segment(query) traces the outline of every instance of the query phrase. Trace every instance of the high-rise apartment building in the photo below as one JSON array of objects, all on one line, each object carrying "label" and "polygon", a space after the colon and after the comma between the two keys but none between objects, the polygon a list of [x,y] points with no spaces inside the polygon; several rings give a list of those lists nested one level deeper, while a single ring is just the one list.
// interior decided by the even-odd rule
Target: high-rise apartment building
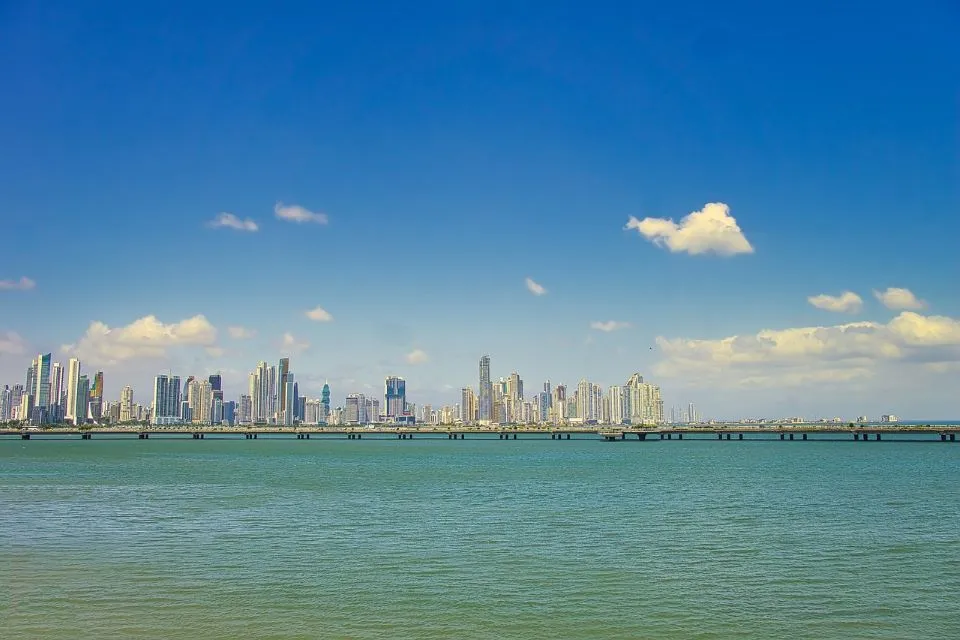
[{"label": "high-rise apartment building", "polygon": [[346,396],[346,401],[343,412],[343,423],[350,425],[356,425],[360,424],[361,418],[361,403],[362,395],[358,394],[350,394]]},{"label": "high-rise apartment building", "polygon": [[67,372],[66,391],[65,419],[74,424],[78,424],[76,411],[77,403],[77,393],[80,375],[80,360],[76,358],[71,358],[68,362]]},{"label": "high-rise apartment building", "polygon": [[120,403],[120,422],[128,422],[135,419],[133,411],[134,410],[133,399],[133,390],[131,386],[126,386],[121,390]]},{"label": "high-rise apartment building", "polygon": [[489,422],[494,420],[493,409],[493,391],[490,374],[490,366],[491,362],[488,354],[481,357],[479,364],[479,420],[482,422]]},{"label": "high-rise apartment building", "polygon": [[76,396],[76,403],[74,411],[75,421],[77,425],[85,424],[87,419],[90,394],[90,384],[87,375],[81,375],[78,380]]},{"label": "high-rise apartment building", "polygon": [[38,355],[36,366],[36,385],[34,393],[34,406],[41,408],[45,413],[48,409],[50,404],[50,381],[51,353]]},{"label": "high-rise apartment building", "polygon": [[472,388],[468,387],[464,387],[461,391],[461,403],[460,401],[461,412],[460,419],[465,424],[470,424],[477,420],[477,398]]},{"label": "high-rise apartment building", "polygon": [[180,380],[179,376],[160,375],[155,377],[152,420],[155,425],[175,424],[180,420]]},{"label": "high-rise apartment building", "polygon": [[392,376],[385,379],[385,409],[387,417],[395,417],[402,416],[407,412],[405,389],[405,379],[398,377]]},{"label": "high-rise apartment building", "polygon": [[278,398],[276,410],[277,410],[277,419],[278,423],[284,423],[285,419],[283,413],[287,408],[287,381],[289,373],[289,358],[280,358],[277,370],[277,388]]},{"label": "high-rise apartment building", "polygon": [[0,422],[5,422],[12,419],[12,391],[9,386],[5,385],[2,391],[0,391]]}]

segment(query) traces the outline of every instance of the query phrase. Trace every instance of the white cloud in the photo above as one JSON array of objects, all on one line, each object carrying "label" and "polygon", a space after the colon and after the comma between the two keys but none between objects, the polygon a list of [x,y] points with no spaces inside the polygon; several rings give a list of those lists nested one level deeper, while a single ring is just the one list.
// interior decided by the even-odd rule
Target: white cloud
[{"label": "white cloud", "polygon": [[691,382],[723,385],[758,386],[795,386],[818,382],[841,382],[874,375],[879,371],[893,372],[899,379],[903,374],[902,367],[914,364],[960,362],[960,320],[943,316],[927,316],[905,311],[887,323],[859,322],[823,327],[807,327],[760,331],[756,334],[706,340],[657,337],[657,344],[662,358],[654,371],[660,376],[682,378]]},{"label": "white cloud", "polygon": [[621,321],[610,320],[608,321],[594,321],[590,323],[590,328],[593,329],[604,332],[611,332],[631,327],[630,323]]},{"label": "white cloud", "polygon": [[290,332],[286,332],[283,336],[281,342],[282,350],[287,353],[301,353],[309,349],[311,343],[304,341],[298,341]]},{"label": "white cloud", "polygon": [[541,296],[547,293],[547,290],[540,284],[535,281],[532,278],[528,277],[524,279],[526,287],[534,296]]},{"label": "white cloud", "polygon": [[854,292],[846,291],[838,296],[834,296],[823,294],[812,296],[807,298],[808,302],[815,307],[832,312],[845,313],[858,313],[862,307],[862,298]]},{"label": "white cloud", "polygon": [[926,307],[926,302],[917,298],[910,290],[903,288],[890,287],[883,291],[874,291],[875,297],[888,308],[894,310],[918,310]]},{"label": "white cloud", "polygon": [[229,336],[234,339],[248,339],[255,336],[256,332],[241,326],[229,326],[227,329]]},{"label": "white cloud", "polygon": [[329,322],[333,321],[333,316],[319,305],[315,308],[304,313],[309,319],[320,322]]},{"label": "white cloud", "polygon": [[702,210],[690,213],[677,224],[672,219],[647,217],[640,221],[631,215],[624,229],[634,229],[645,238],[659,246],[664,246],[671,252],[685,252],[693,255],[713,252],[721,256],[729,256],[753,253],[754,249],[743,234],[734,217],[729,214],[729,207],[722,203],[707,203]]},{"label": "white cloud", "polygon": [[229,228],[241,231],[252,232],[258,231],[258,226],[256,222],[249,218],[245,219],[241,219],[231,213],[221,212],[209,224],[210,227],[217,228]]},{"label": "white cloud", "polygon": [[298,205],[284,205],[281,201],[274,206],[274,211],[277,218],[288,221],[299,223],[311,222],[323,225],[327,224],[329,220],[326,214],[312,212]]},{"label": "white cloud", "polygon": [[406,363],[413,364],[421,364],[426,363],[429,359],[428,354],[424,351],[420,349],[416,349],[405,355]]},{"label": "white cloud", "polygon": [[205,347],[205,353],[209,356],[215,358],[219,358],[223,356],[226,352],[222,347],[211,346],[209,347]]},{"label": "white cloud", "polygon": [[92,322],[83,336],[73,345],[65,345],[62,350],[76,355],[80,359],[102,364],[111,364],[136,358],[164,358],[169,348],[186,345],[211,346],[216,341],[217,331],[202,314],[171,324],[165,324],[152,315],[138,319],[126,326],[112,328],[99,321]]},{"label": "white cloud", "polygon": [[24,276],[17,280],[9,280],[11,279],[0,280],[0,291],[7,290],[18,290],[23,291],[35,288],[36,282],[29,278]]},{"label": "white cloud", "polygon": [[24,341],[21,336],[16,333],[11,331],[0,333],[0,353],[15,355],[20,355],[26,352],[26,346]]}]

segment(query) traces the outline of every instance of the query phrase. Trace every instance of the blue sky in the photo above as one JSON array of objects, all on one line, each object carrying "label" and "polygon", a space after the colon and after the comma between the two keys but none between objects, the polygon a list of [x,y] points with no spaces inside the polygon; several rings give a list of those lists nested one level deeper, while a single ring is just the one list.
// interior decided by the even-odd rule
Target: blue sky
[{"label": "blue sky", "polygon": [[[393,3],[351,3],[347,8],[282,2],[256,8],[223,4],[13,2],[0,6],[0,217],[0,383],[20,383],[31,353],[79,354],[86,368],[105,368],[109,396],[129,381],[146,404],[151,376],[168,368],[185,375],[224,370],[228,392],[240,393],[255,362],[289,353],[308,390],[330,377],[336,400],[349,392],[380,392],[384,374],[404,375],[413,402],[455,402],[458,387],[476,382],[478,358],[490,353],[495,377],[517,369],[532,390],[543,381],[621,383],[636,370],[662,385],[667,405],[696,401],[709,416],[878,414],[890,411],[920,418],[956,417],[960,362],[958,87],[960,83],[960,10],[952,1],[805,3],[786,8],[763,3],[424,3],[400,9]],[[724,255],[730,239],[706,224],[674,238],[625,228],[630,218],[679,220],[710,203],[723,203],[751,251]],[[863,300],[841,312],[814,307],[807,298],[851,291]],[[277,203],[326,215],[326,223],[280,219]],[[210,225],[221,212],[255,222],[256,232]],[[876,297],[891,287],[908,289],[916,300]],[[304,313],[319,306],[333,319],[313,321]],[[615,331],[591,330],[591,322],[619,322]],[[547,290],[534,296],[524,284],[528,276]],[[244,327],[252,337],[232,338],[228,327]]]}]

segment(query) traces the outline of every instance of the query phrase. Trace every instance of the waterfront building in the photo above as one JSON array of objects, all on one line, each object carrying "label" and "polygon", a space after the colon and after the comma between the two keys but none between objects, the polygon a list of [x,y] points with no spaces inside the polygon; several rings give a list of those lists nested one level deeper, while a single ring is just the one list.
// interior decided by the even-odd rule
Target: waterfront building
[{"label": "waterfront building", "polygon": [[50,404],[50,381],[51,353],[38,355],[36,366],[36,385],[34,393],[34,406],[39,407],[45,414],[48,409]]},{"label": "waterfront building", "polygon": [[490,422],[494,420],[493,401],[493,391],[491,382],[490,371],[491,360],[487,354],[481,357],[479,364],[479,420],[482,422]]},{"label": "waterfront building", "polygon": [[[180,398],[180,376],[164,375],[155,376],[153,403],[153,413],[152,418],[153,424],[158,425],[174,424],[178,422],[181,413]],[[117,411],[117,420],[119,420],[119,411]]]},{"label": "waterfront building", "polygon": [[11,420],[12,408],[12,398],[13,396],[12,391],[9,386],[5,385],[2,391],[0,391],[0,422],[5,422]]},{"label": "waterfront building", "polygon": [[405,390],[405,379],[398,377],[392,376],[385,379],[385,413],[388,418],[392,418],[404,415],[407,410]]},{"label": "waterfront building", "polygon": [[85,424],[87,419],[90,393],[90,383],[87,375],[81,375],[78,380],[76,396],[76,403],[74,413],[76,420],[75,424],[80,425]]},{"label": "waterfront building", "polygon": [[250,395],[241,395],[237,407],[237,424],[252,424],[252,403]]},{"label": "waterfront building", "polygon": [[322,388],[321,397],[322,412],[320,418],[321,422],[327,421],[331,413],[330,390],[329,384],[326,380]]},{"label": "waterfront building", "polygon": [[626,404],[624,390],[623,386],[613,385],[608,390],[609,416],[609,423],[617,425],[623,423],[626,416]]},{"label": "waterfront building", "polygon": [[477,418],[477,398],[472,388],[468,387],[461,388],[461,403],[460,401],[461,413],[460,420],[465,424],[472,424]]},{"label": "waterfront building", "polygon": [[[276,410],[277,423],[286,424],[286,418],[284,413],[288,408],[287,382],[290,374],[289,358],[280,358],[277,370],[277,385],[278,394]],[[292,414],[289,422],[292,424]]]},{"label": "waterfront building", "polygon": [[[643,376],[636,372],[628,380],[624,386],[625,402],[625,416],[629,417],[631,424],[636,425],[651,424],[662,424],[664,420],[664,413],[660,387],[644,382]],[[696,414],[691,402],[690,409],[692,413]],[[691,419],[690,422],[696,421]]]},{"label": "waterfront building", "polygon": [[345,424],[352,425],[356,425],[360,424],[361,416],[361,394],[348,394],[346,398],[342,419]]},{"label": "waterfront building", "polygon": [[[24,389],[25,394],[31,397],[31,407],[32,405],[32,399],[35,395],[36,390],[37,372],[37,360],[33,359],[30,366],[28,368],[26,374]],[[26,419],[25,415],[21,414],[20,419]]]},{"label": "waterfront building", "polygon": [[79,424],[76,413],[77,401],[77,391],[80,375],[80,360],[76,358],[72,358],[68,360],[66,391],[65,419],[74,424]]},{"label": "waterfront building", "polygon": [[120,413],[119,418],[120,422],[127,422],[135,419],[133,403],[133,389],[129,386],[124,386],[121,392],[120,401]]}]

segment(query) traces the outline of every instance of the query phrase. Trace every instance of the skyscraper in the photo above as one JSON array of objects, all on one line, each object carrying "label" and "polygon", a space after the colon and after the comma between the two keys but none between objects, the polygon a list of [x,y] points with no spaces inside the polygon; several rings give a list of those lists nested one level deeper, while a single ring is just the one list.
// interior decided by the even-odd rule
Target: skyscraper
[{"label": "skyscraper", "polygon": [[0,390],[0,422],[5,422],[11,419],[12,409],[12,391],[6,384],[1,392]]},{"label": "skyscraper", "polygon": [[358,394],[349,394],[346,399],[346,402],[344,408],[344,417],[343,419],[346,424],[356,425],[360,423],[361,400],[362,396]]},{"label": "skyscraper", "polygon": [[34,406],[38,407],[45,411],[47,410],[50,404],[50,379],[51,353],[38,355],[36,371],[36,388],[34,392]]},{"label": "skyscraper", "polygon": [[76,396],[76,403],[74,411],[75,420],[75,424],[80,425],[84,424],[87,418],[90,392],[90,388],[88,376],[81,375],[78,380]]},{"label": "skyscraper", "polygon": [[321,398],[321,412],[320,421],[325,422],[328,420],[331,414],[330,399],[330,389],[329,384],[325,381],[322,389]]},{"label": "skyscraper", "polygon": [[280,358],[277,370],[277,384],[278,400],[276,409],[278,422],[285,422],[282,415],[287,408],[287,380],[289,373],[289,358]]},{"label": "skyscraper", "polygon": [[180,408],[179,404],[180,392],[180,380],[179,376],[160,375],[155,377],[153,405],[153,421],[154,425],[175,424],[179,420]]},{"label": "skyscraper", "polygon": [[68,362],[66,389],[65,419],[74,424],[78,424],[76,411],[77,403],[77,394],[80,375],[80,360],[76,358],[71,358]]},{"label": "skyscraper", "polygon": [[480,359],[479,366],[479,420],[488,422],[493,420],[493,392],[490,375],[490,358],[487,354]]},{"label": "skyscraper", "polygon": [[120,422],[127,422],[134,419],[133,410],[133,390],[130,386],[126,386],[121,390],[120,403]]},{"label": "skyscraper", "polygon": [[404,415],[406,411],[405,380],[399,377],[392,376],[385,379],[385,408],[387,417],[395,417]]},{"label": "skyscraper", "polygon": [[465,424],[471,424],[476,420],[477,400],[472,388],[468,387],[464,387],[461,391],[461,421]]}]

